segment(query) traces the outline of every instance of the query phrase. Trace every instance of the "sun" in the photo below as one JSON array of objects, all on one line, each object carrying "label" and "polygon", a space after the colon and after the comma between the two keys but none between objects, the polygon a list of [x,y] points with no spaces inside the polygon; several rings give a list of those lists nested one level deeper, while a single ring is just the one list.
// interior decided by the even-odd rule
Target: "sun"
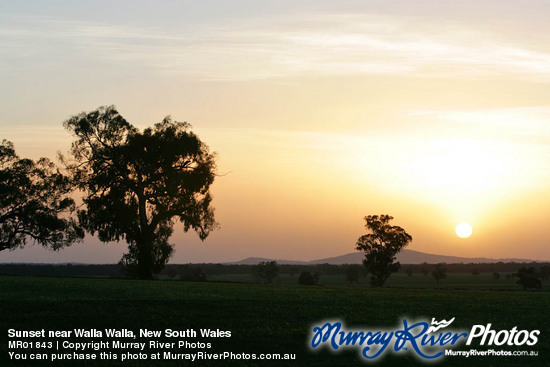
[{"label": "sun", "polygon": [[458,237],[462,238],[466,238],[470,237],[473,231],[473,230],[472,226],[468,223],[465,222],[458,224],[455,229],[455,231]]}]

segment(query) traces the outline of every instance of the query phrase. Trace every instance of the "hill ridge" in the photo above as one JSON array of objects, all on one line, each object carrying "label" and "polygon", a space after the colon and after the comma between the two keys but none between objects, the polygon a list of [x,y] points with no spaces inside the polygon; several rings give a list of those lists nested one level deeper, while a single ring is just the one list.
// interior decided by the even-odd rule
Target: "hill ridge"
[{"label": "hill ridge", "polygon": [[[463,257],[444,255],[431,254],[418,251],[404,249],[397,256],[397,260],[402,264],[419,264],[424,262],[431,263],[487,263],[510,262],[526,263],[533,262],[537,262],[536,260],[516,258],[501,258],[497,259],[482,257]],[[254,265],[263,261],[276,261],[280,264],[297,265],[310,265],[327,263],[336,265],[349,264],[361,264],[364,257],[363,253],[359,252],[355,252],[342,255],[308,261],[300,261],[279,259],[275,259],[259,257],[250,257],[234,262],[230,262],[226,264],[250,264]]]}]

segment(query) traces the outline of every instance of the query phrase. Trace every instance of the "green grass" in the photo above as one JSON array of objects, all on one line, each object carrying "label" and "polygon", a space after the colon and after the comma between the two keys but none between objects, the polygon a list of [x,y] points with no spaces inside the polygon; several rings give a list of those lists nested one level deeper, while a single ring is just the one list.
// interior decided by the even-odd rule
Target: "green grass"
[{"label": "green grass", "polygon": [[[457,317],[452,327],[470,330],[472,325],[492,323],[494,330],[513,329],[541,330],[540,342],[534,347],[522,349],[538,350],[540,357],[491,358],[485,357],[470,358],[448,357],[437,365],[446,366],[478,365],[483,366],[547,366],[550,362],[550,320],[546,317],[550,303],[550,292],[498,291],[441,289],[388,288],[376,289],[359,286],[335,286],[303,287],[295,285],[273,285],[218,283],[190,283],[171,281],[139,281],[119,279],[0,277],[1,311],[0,366],[30,365],[13,363],[7,360],[7,329],[28,330],[40,329],[53,330],[70,330],[76,328],[126,328],[137,331],[141,328],[160,330],[168,328],[180,330],[206,328],[229,330],[233,333],[231,339],[211,339],[215,351],[270,353],[297,353],[297,361],[290,363],[251,363],[236,362],[231,365],[347,366],[368,364],[360,358],[355,350],[334,354],[324,351],[312,353],[307,349],[308,335],[312,326],[324,320],[339,319],[350,326],[393,328],[404,316],[409,318],[442,319]],[[379,365],[413,366],[424,365],[410,354],[392,355],[387,353]],[[424,276],[414,274],[412,278],[396,276],[394,282],[407,282]],[[231,363],[196,363],[191,365],[198,366],[214,365],[223,366]],[[128,366],[157,364],[141,363],[112,364]],[[183,364],[174,362],[164,362],[166,366]],[[105,361],[86,365],[108,365]],[[463,284],[458,276],[455,284]]]}]

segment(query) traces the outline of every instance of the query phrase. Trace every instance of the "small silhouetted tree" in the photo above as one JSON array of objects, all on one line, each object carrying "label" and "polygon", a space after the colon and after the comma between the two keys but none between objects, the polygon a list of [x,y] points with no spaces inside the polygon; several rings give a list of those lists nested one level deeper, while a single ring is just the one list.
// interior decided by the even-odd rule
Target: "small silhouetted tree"
[{"label": "small silhouetted tree", "polygon": [[540,275],[537,270],[533,267],[528,268],[525,267],[521,268],[512,275],[518,278],[517,283],[521,285],[525,289],[541,289],[541,284]]},{"label": "small silhouetted tree", "polygon": [[430,269],[429,265],[425,262],[424,261],[421,265],[420,270],[423,275],[426,276],[430,273]]},{"label": "small silhouetted tree", "polygon": [[257,266],[257,275],[264,280],[265,283],[272,283],[273,279],[278,276],[279,272],[279,268],[277,262],[275,261],[266,261],[264,262],[260,262]]},{"label": "small silhouetted tree", "polygon": [[499,280],[500,278],[500,274],[497,272],[493,272],[493,279],[495,280]]},{"label": "small silhouetted tree", "polygon": [[357,282],[359,282],[358,281],[360,277],[360,272],[357,266],[351,265],[349,265],[346,270],[346,280],[350,282],[350,283]]},{"label": "small silhouetted tree", "polygon": [[437,264],[432,272],[432,275],[436,281],[436,284],[439,284],[439,281],[445,278],[447,270],[443,263],[438,263],[440,264]]},{"label": "small silhouetted tree", "polygon": [[539,274],[541,279],[544,280],[548,280],[550,276],[550,265],[543,265],[539,270]]},{"label": "small silhouetted tree", "polygon": [[477,276],[481,273],[480,272],[478,268],[474,268],[471,273],[473,274],[471,275]]},{"label": "small silhouetted tree", "polygon": [[408,277],[411,277],[413,273],[413,269],[411,267],[407,267],[405,270],[405,274],[406,273]]},{"label": "small silhouetted tree", "polygon": [[356,249],[365,253],[365,257],[363,263],[367,270],[371,274],[370,283],[373,286],[382,286],[390,275],[400,269],[400,263],[395,261],[397,253],[401,251],[408,243],[412,241],[412,237],[402,228],[398,226],[392,226],[388,223],[394,218],[388,215],[371,215],[364,218],[366,222],[367,234],[358,238],[356,245]]},{"label": "small silhouetted tree", "polygon": [[63,124],[76,137],[70,152],[75,161],[66,163],[83,195],[84,209],[78,212],[79,222],[91,234],[97,233],[100,240],[104,242],[124,240],[128,243],[128,251],[121,260],[121,264],[128,267],[128,273],[142,279],[149,279],[163,268],[173,252],[173,245],[168,243],[175,222],[181,222],[185,232],[193,228],[203,241],[217,225],[211,203],[210,187],[215,177],[215,158],[208,148],[190,129],[190,124],[172,121],[169,117],[149,128],[140,131],[125,120],[112,105],[72,117]]},{"label": "small silhouetted tree", "polygon": [[72,182],[67,176],[62,174],[52,162],[46,158],[41,158],[37,161],[18,157],[11,142],[4,139],[0,145],[0,250],[10,250],[24,246],[29,242],[37,243],[49,249],[56,250],[81,240],[84,236],[84,232],[70,215],[75,209],[75,202],[68,196],[72,190]]},{"label": "small silhouetted tree", "polygon": [[313,274],[309,272],[305,271],[307,272],[302,272],[299,277],[298,282],[301,285],[317,285],[319,281],[320,276],[321,275],[317,272]]}]

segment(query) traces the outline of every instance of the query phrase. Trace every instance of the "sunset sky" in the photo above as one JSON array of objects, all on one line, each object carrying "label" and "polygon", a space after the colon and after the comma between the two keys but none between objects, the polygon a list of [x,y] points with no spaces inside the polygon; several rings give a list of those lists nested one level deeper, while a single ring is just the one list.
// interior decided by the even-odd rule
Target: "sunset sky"
[{"label": "sunset sky", "polygon": [[[220,228],[202,243],[194,233],[185,234],[178,226],[172,239],[177,249],[170,263],[235,261],[250,256],[297,260],[311,260],[353,252],[357,238],[365,233],[363,216],[387,213],[414,238],[408,249],[444,255],[550,260],[550,3],[546,1],[314,1],[96,1],[92,2],[50,1],[1,2],[0,10],[0,138],[12,141],[20,157],[56,157],[56,151],[67,152],[73,137],[61,125],[69,116],[112,103],[130,123],[144,129],[170,115],[177,121],[187,121],[218,156],[219,176],[213,186],[214,204]],[[56,253],[34,246],[10,252],[0,252],[0,262],[64,262],[113,263],[119,260],[127,244],[103,244],[88,235],[84,242]],[[470,238],[458,238],[454,227],[464,221],[474,228]]]}]

